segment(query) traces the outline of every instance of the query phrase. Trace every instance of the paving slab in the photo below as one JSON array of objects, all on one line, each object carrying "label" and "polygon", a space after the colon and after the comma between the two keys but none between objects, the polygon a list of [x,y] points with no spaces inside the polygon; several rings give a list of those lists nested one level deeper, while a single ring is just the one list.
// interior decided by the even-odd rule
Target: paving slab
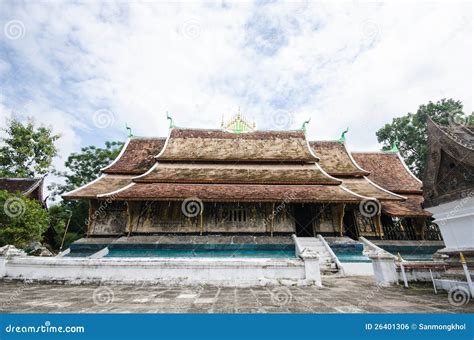
[{"label": "paving slab", "polygon": [[474,300],[460,306],[450,304],[446,293],[434,294],[431,284],[411,284],[409,289],[399,286],[384,288],[376,286],[371,277],[325,277],[323,281],[323,287],[274,286],[260,287],[219,287],[206,285],[198,286],[170,286],[145,284],[91,284],[83,285],[52,283],[28,283],[6,280],[0,281],[0,312],[7,313],[225,313],[474,313]]}]

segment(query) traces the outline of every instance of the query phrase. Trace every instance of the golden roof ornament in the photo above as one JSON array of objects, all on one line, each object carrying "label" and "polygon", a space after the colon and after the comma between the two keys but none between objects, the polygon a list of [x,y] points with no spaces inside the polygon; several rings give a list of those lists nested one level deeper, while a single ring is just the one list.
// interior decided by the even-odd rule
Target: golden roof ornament
[{"label": "golden roof ornament", "polygon": [[245,133],[253,131],[256,129],[256,125],[254,121],[251,121],[241,115],[240,106],[237,113],[231,119],[224,123],[224,114],[222,117],[221,128],[225,131],[233,133]]}]

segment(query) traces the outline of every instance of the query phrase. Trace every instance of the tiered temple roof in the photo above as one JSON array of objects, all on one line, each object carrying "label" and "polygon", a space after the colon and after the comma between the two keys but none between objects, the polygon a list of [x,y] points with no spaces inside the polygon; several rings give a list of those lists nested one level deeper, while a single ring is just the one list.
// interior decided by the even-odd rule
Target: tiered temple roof
[{"label": "tiered temple roof", "polygon": [[416,195],[421,194],[421,184],[405,167],[398,155],[385,153],[349,153],[342,141],[320,141],[308,142],[303,131],[249,131],[245,133],[234,133],[216,130],[171,128],[168,138],[130,138],[115,161],[103,170],[103,175],[95,181],[64,195],[65,199],[91,198],[123,200],[181,200],[191,197],[197,197],[204,201],[243,202],[276,202],[281,201],[308,202],[356,203],[366,199],[377,199],[383,202],[383,208],[388,213],[418,216],[425,214],[418,202],[420,196],[414,196],[405,202],[405,194]]}]

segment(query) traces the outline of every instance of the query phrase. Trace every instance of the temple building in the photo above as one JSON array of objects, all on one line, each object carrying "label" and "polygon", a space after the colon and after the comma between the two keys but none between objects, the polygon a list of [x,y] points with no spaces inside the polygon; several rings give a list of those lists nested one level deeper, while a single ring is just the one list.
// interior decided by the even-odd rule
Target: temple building
[{"label": "temple building", "polygon": [[435,222],[440,228],[446,247],[443,251],[445,253],[458,255],[461,250],[468,259],[474,263],[474,129],[472,125],[453,124],[449,126],[439,126],[429,118],[427,124],[428,139],[427,162],[424,175],[425,181],[424,191],[425,207],[434,214]]},{"label": "temple building", "polygon": [[46,207],[46,203],[43,197],[43,191],[44,177],[32,178],[14,178],[0,177],[0,190],[4,190],[11,193],[19,193],[24,196],[37,201],[43,206]]},{"label": "temple building", "polygon": [[301,130],[285,131],[270,131],[256,130],[256,126],[238,114],[229,121],[221,124],[221,129],[192,129],[175,127],[172,120],[167,138],[152,138],[132,137],[128,139],[118,157],[104,169],[97,179],[63,196],[67,200],[88,200],[90,204],[88,224],[88,236],[168,234],[202,235],[217,234],[286,235],[309,236],[324,235],[403,240],[420,239],[439,239],[438,234],[431,232],[430,213],[422,209],[422,184],[408,169],[397,151],[351,154],[346,148],[345,133],[335,141],[311,141],[307,139],[304,124]]}]

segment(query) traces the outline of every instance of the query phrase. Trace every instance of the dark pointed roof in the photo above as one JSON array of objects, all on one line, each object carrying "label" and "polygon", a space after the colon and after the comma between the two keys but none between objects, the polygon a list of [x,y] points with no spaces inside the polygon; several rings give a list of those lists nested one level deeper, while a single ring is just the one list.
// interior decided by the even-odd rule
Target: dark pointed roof
[{"label": "dark pointed roof", "polygon": [[41,178],[0,178],[0,190],[5,190],[12,193],[20,192],[24,195],[27,195],[33,191],[41,185],[42,185],[43,180],[42,176]]},{"label": "dark pointed roof", "polygon": [[472,127],[453,124],[449,126],[439,126],[430,119],[427,119],[427,126],[428,142],[427,159],[424,177],[424,188],[425,206],[430,207],[468,197],[474,190],[474,132]]}]

